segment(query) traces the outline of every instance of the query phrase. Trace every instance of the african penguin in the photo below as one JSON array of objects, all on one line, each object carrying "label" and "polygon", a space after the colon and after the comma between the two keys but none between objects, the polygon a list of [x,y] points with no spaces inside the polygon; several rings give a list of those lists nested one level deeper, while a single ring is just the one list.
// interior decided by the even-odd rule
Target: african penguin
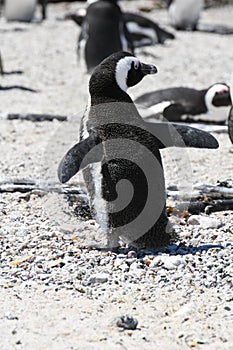
[{"label": "african penguin", "polygon": [[172,0],[168,1],[169,8],[168,9],[168,13],[170,22],[173,27],[179,30],[185,30],[187,29],[196,30],[201,11],[203,7],[203,0]]},{"label": "african penguin", "polygon": [[[225,107],[231,105],[230,89],[225,83],[216,83],[206,89],[198,90],[193,88],[183,87],[176,87],[153,91],[142,95],[135,99],[135,103],[139,106],[146,107],[146,117],[154,117],[160,119],[163,117],[170,121],[179,121],[188,122],[203,121],[222,122],[224,123],[226,119],[226,115],[224,110],[223,120],[219,120],[220,111],[219,107]],[[195,116],[208,113],[208,118],[203,116],[198,118],[190,117],[191,116]]]},{"label": "african penguin", "polygon": [[116,1],[101,0],[92,3],[88,6],[85,18],[82,24],[82,28],[78,42],[78,55],[80,59],[85,60],[88,72],[90,72],[105,58],[116,51],[125,50],[133,52],[133,45],[122,17],[122,13]]},{"label": "african penguin", "polygon": [[[128,88],[137,84],[147,75],[154,74],[158,71],[155,66],[142,63],[138,58],[127,52],[117,52],[108,57],[98,65],[92,74],[89,83],[90,101],[83,118],[80,130],[80,142],[74,145],[66,154],[60,163],[58,170],[59,179],[63,184],[83,168],[84,178],[88,190],[92,212],[96,220],[108,237],[108,247],[114,247],[118,245],[119,236],[124,240],[138,247],[157,248],[171,243],[173,236],[173,230],[169,224],[166,212],[166,198],[164,178],[160,149],[166,147],[177,145],[182,146],[217,148],[219,144],[214,137],[207,133],[187,126],[164,123],[146,123],[139,114],[131,98],[127,93]],[[183,139],[181,143],[177,141],[178,135]]]},{"label": "african penguin", "polygon": [[150,19],[135,13],[125,12],[123,15],[123,19],[126,24],[127,28],[130,33],[135,47],[138,47],[146,45],[163,44],[168,39],[174,39],[175,35],[167,31]]},{"label": "african penguin", "polygon": [[[148,18],[135,13],[129,12],[123,12],[122,15],[123,22],[124,22],[130,35],[130,39],[133,43],[134,48],[149,45],[153,45],[158,43],[163,44],[168,39],[173,39],[175,38],[174,34],[167,31],[158,24]],[[66,15],[64,19],[70,19],[74,21],[77,25],[81,26],[85,18],[86,14],[86,9],[81,9],[75,14],[71,13]],[[101,0],[88,1],[88,5]],[[117,0],[105,0],[107,1],[117,3]]]}]

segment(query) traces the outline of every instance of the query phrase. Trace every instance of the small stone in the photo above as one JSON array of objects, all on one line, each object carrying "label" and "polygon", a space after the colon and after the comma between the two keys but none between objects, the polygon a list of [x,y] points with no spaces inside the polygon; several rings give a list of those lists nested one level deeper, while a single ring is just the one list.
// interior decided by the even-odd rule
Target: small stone
[{"label": "small stone", "polygon": [[116,325],[119,327],[124,329],[125,330],[135,330],[138,324],[138,323],[137,319],[129,315],[123,315],[119,317],[115,320]]},{"label": "small stone", "polygon": [[89,278],[88,284],[93,284],[97,283],[98,284],[107,282],[108,280],[109,275],[106,273],[97,273],[93,275]]},{"label": "small stone", "polygon": [[203,228],[205,229],[210,228],[218,228],[222,226],[222,222],[219,220],[214,218],[201,215],[192,215],[188,220],[188,224],[193,225],[199,225]]},{"label": "small stone", "polygon": [[190,302],[190,303],[182,305],[179,310],[175,313],[175,316],[185,316],[189,314],[190,314],[197,309],[197,305],[194,303]]},{"label": "small stone", "polygon": [[164,261],[164,268],[169,269],[167,270],[178,269],[176,268],[180,265],[184,265],[185,264],[185,260],[183,258],[176,256],[171,256],[167,257]]},{"label": "small stone", "polygon": [[129,259],[138,257],[137,256],[137,255],[136,251],[130,251],[127,253],[127,258]]}]

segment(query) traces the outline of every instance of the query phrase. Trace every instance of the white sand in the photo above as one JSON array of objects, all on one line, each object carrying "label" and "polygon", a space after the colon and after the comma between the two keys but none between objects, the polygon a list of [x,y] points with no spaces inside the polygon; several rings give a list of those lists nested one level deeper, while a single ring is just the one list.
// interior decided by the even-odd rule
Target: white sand
[{"label": "white sand", "polygon": [[[21,285],[2,289],[0,294],[1,306],[1,350],[22,349],[50,350],[55,349],[146,349],[150,348],[165,349],[185,349],[191,347],[207,350],[233,349],[232,320],[233,301],[226,303],[232,310],[228,313],[224,308],[224,290],[220,292],[213,289],[206,290],[202,295],[199,290],[195,290],[188,296],[181,291],[171,292],[166,288],[156,291],[155,301],[143,296],[149,286],[140,284],[131,286],[132,290],[121,299],[114,301],[111,295],[111,288],[100,292],[99,298],[94,298],[62,288],[57,292],[46,287],[36,285],[30,288]],[[60,115],[73,115],[82,113],[88,97],[88,77],[77,64],[76,45],[79,28],[72,22],[57,21],[56,18],[83,6],[83,2],[70,4],[49,5],[48,20],[41,24],[6,23],[2,18],[0,24],[0,47],[6,72],[22,70],[22,75],[10,74],[0,78],[2,86],[22,85],[40,91],[35,93],[16,90],[0,91],[0,113],[56,113]],[[233,68],[233,36],[224,36],[200,33],[178,32],[175,40],[163,46],[149,47],[137,53],[146,62],[154,63],[160,72],[155,76],[146,78],[137,86],[131,89],[131,95],[135,97],[152,89],[181,85],[199,88],[204,88],[216,82],[228,82]],[[16,121],[1,121],[0,137],[1,145],[1,179],[10,178],[43,179],[47,173],[46,154],[54,148],[57,135],[61,133],[64,143],[61,150],[52,158],[55,170],[62,153],[69,143],[74,141],[78,128],[73,131],[71,141],[69,127],[64,123],[52,122],[36,123]],[[188,168],[194,171],[188,174],[190,183],[212,183],[232,177],[232,159],[233,149],[227,134],[215,134],[220,143],[219,150],[192,150],[186,151],[189,157]],[[164,151],[166,178],[167,183],[174,182],[178,178],[187,176],[186,170],[182,173],[179,150]],[[220,8],[209,9],[202,13],[201,23],[232,25],[233,5]],[[139,325],[136,331],[119,332],[117,328],[111,325],[111,319],[122,313],[130,313],[139,319]],[[3,195],[2,200],[8,212],[17,213],[17,199],[19,195]],[[167,25],[167,16],[166,11],[152,11],[149,16],[163,25]],[[125,9],[137,7],[139,2],[135,1],[128,3],[122,1],[121,6]],[[41,200],[34,197],[32,209],[39,213]],[[189,310],[176,316],[176,312],[186,302]],[[151,1],[141,1],[143,5],[151,4]],[[233,216],[232,211],[227,219],[232,220]],[[1,226],[2,234],[4,238],[4,227]],[[35,218],[40,220],[39,214]]]}]

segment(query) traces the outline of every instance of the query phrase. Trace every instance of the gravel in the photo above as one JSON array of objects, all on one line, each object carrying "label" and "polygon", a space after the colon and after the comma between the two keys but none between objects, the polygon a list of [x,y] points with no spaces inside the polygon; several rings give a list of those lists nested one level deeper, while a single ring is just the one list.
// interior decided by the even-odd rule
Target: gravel
[{"label": "gravel", "polygon": [[[188,217],[172,217],[179,237],[177,243],[159,251],[137,250],[123,246],[118,252],[98,250],[94,247],[104,239],[97,224],[90,218],[82,178],[78,176],[71,182],[79,185],[82,193],[78,198],[56,193],[47,194],[42,191],[34,191],[30,194],[14,193],[0,193],[0,234],[1,254],[0,258],[1,318],[1,349],[125,349],[147,349],[151,346],[167,349],[195,348],[208,350],[232,348],[233,294],[233,212],[229,211]],[[69,4],[49,5],[49,20],[42,24],[18,24],[0,22],[1,51],[7,71],[22,69],[24,73],[19,75],[10,74],[1,79],[1,85],[25,85],[41,91],[36,94],[14,90],[0,91],[0,113],[56,113],[60,115],[75,115],[84,108],[87,97],[87,75],[77,70],[75,46],[78,29],[73,23],[58,21],[54,19],[81,6],[81,2]],[[1,180],[12,179],[56,180],[57,165],[68,146],[77,136],[78,126],[64,122],[38,122],[2,120],[0,133],[1,151]],[[157,87],[181,84],[199,87],[210,85],[217,81],[226,81],[232,69],[232,36],[225,37],[199,33],[177,33],[177,39],[163,47],[147,48],[138,54],[146,61],[158,63]],[[184,169],[184,151],[166,150],[163,154],[166,183],[178,184],[187,178],[191,184],[202,183],[212,184],[232,178],[232,146],[226,133],[215,134],[220,144],[219,150],[189,150],[185,152],[190,166]],[[201,21],[221,23],[223,17],[226,25],[231,25],[233,6],[205,10]],[[151,80],[145,80],[132,90],[132,96],[151,90]],[[162,24],[167,24],[166,12],[162,10],[155,14]],[[135,1],[128,3],[122,1],[122,8],[133,8]],[[127,326],[116,327],[117,321],[121,320],[121,324],[134,324],[135,330]]]}]

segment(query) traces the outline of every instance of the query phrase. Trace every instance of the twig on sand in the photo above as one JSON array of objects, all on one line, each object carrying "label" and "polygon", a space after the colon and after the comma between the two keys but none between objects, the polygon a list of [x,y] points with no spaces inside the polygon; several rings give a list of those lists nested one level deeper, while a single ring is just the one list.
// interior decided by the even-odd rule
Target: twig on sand
[{"label": "twig on sand", "polygon": [[[195,186],[198,191],[196,196],[190,196],[190,202],[181,202],[177,204],[174,209],[180,212],[185,209],[191,214],[197,214],[204,211],[207,214],[214,212],[228,210],[233,210],[233,188],[230,188],[222,186],[200,185]],[[50,182],[42,180],[11,179],[8,179],[0,181],[0,193],[7,192],[11,193],[16,192],[26,193],[34,191],[35,192],[45,193],[43,194],[54,192],[59,194],[78,195],[82,195],[83,193],[82,189],[76,185],[62,185],[56,182]],[[177,196],[178,189],[173,186],[173,191],[169,191],[167,196],[172,197],[172,192],[174,196]]]},{"label": "twig on sand", "polygon": [[75,185],[62,185],[58,183],[53,183],[45,181],[39,180],[14,180],[8,179],[10,180],[4,180],[0,181],[0,193],[7,192],[18,192],[25,193],[33,191],[37,191],[49,193],[50,192],[55,192],[61,194],[81,194],[83,193],[80,187]]},{"label": "twig on sand", "polygon": [[55,120],[55,119],[59,121],[67,121],[69,117],[65,116],[58,115],[42,114],[37,114],[31,113],[33,114],[23,113],[13,113],[15,114],[9,113],[11,114],[0,114],[0,119],[15,120],[26,120],[34,122],[51,121]]}]

